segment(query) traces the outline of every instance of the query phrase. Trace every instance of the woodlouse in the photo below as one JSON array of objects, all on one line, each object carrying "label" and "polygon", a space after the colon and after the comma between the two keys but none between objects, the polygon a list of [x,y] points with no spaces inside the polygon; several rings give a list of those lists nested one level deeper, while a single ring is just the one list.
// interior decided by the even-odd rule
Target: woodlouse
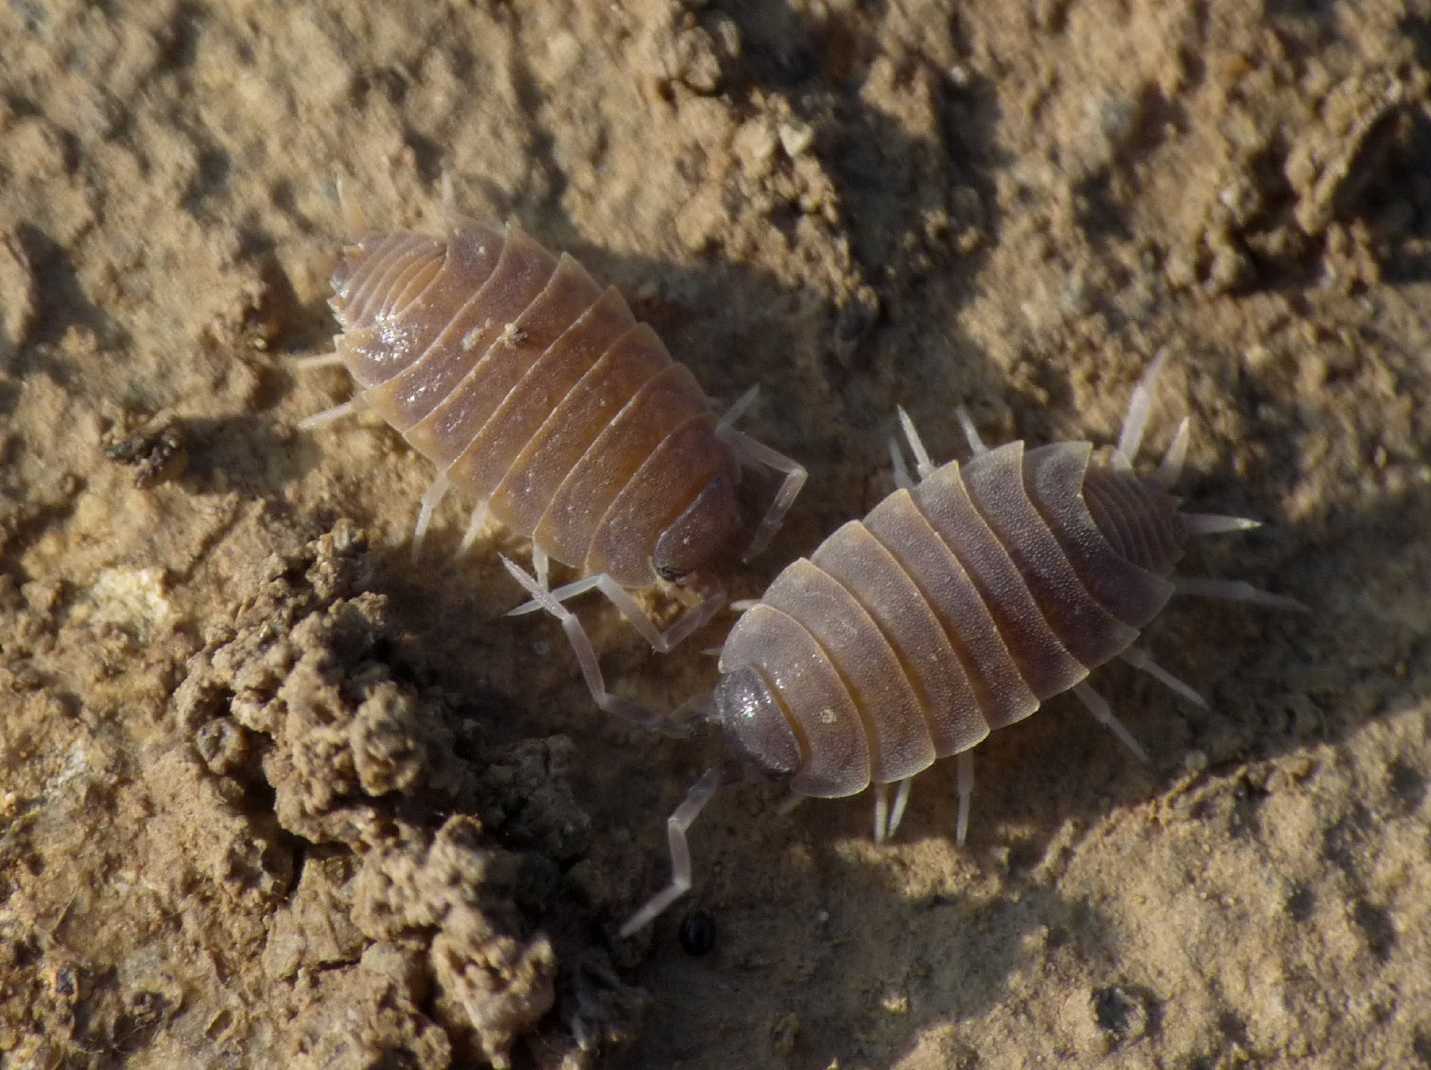
[{"label": "woodlouse", "polygon": [[[875,787],[875,838],[881,841],[898,828],[914,776],[941,758],[957,754],[959,844],[965,839],[973,780],[971,749],[989,733],[1031,715],[1045,699],[1071,689],[1097,718],[1145,761],[1142,749],[1085,679],[1093,668],[1119,657],[1202,705],[1201,697],[1132,644],[1175,592],[1206,595],[1299,609],[1301,604],[1237,582],[1172,576],[1190,536],[1255,528],[1255,520],[1182,512],[1170,489],[1180,474],[1189,424],[1184,420],[1156,474],[1139,474],[1134,465],[1164,353],[1153,362],[1134,392],[1118,446],[1108,457],[1086,442],[1063,442],[1025,451],[1022,441],[987,450],[966,414],[959,412],[974,457],[935,467],[904,410],[899,418],[916,464],[917,479],[910,476],[896,440],[890,444],[898,488],[863,518],[840,527],[811,555],[788,566],[741,618],[724,643],[710,712],[745,758],[788,781],[796,796],[840,797]],[[685,831],[718,786],[713,769],[699,781],[669,821],[674,876],[671,884],[625,924],[629,934],[653,919],[691,884]],[[891,812],[886,787],[893,782],[900,786]]]},{"label": "woodlouse", "polygon": [[[763,465],[783,474],[784,480],[744,552],[747,557],[765,546],[805,480],[804,468],[732,426],[754,395],[753,388],[721,418],[689,370],[674,360],[649,325],[638,322],[615,287],[600,288],[572,256],[551,254],[512,222],[503,231],[456,218],[444,184],[450,227],[445,241],[409,232],[367,233],[345,248],[332,280],[331,306],[341,326],[333,354],[304,361],[307,366],[343,363],[361,389],[351,401],[303,421],[309,429],[363,408],[375,411],[439,469],[420,506],[414,541],[420,543],[437,503],[454,486],[478,502],[463,547],[469,544],[488,514],[532,542],[535,578],[504,557],[506,568],[537,598],[513,613],[547,607],[562,620],[593,696],[601,707],[642,721],[650,716],[640,706],[607,692],[595,654],[580,624],[560,602],[593,588],[601,589],[656,650],[666,652],[706,621],[725,603],[718,575],[744,536],[737,491],[742,465]],[[660,631],[627,592],[665,580],[689,588],[702,598],[666,631]],[[549,557],[577,569],[583,578],[554,591],[548,589]]]}]

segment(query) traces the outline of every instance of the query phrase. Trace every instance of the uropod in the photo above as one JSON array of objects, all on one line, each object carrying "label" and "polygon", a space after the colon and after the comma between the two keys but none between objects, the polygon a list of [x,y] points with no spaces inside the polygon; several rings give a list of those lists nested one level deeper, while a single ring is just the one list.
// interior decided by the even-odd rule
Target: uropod
[{"label": "uropod", "polygon": [[[651,715],[639,705],[608,692],[594,651],[577,618],[560,603],[592,588],[601,590],[658,652],[668,651],[710,619],[725,603],[719,572],[736,557],[756,554],[775,533],[805,479],[805,468],[737,429],[733,424],[754,398],[754,387],[721,416],[686,367],[674,361],[650,326],[638,322],[615,287],[600,287],[571,255],[552,255],[513,222],[501,229],[461,219],[454,210],[450,182],[443,181],[447,234],[441,239],[408,232],[374,233],[345,202],[348,227],[356,233],[333,274],[331,306],[341,328],[332,354],[300,361],[306,367],[342,364],[361,388],[352,400],[301,422],[309,430],[361,409],[372,409],[437,466],[437,476],[420,504],[413,543],[419,546],[438,502],[455,487],[476,504],[463,546],[469,545],[489,516],[531,541],[535,577],[504,557],[502,562],[535,599],[513,613],[548,608],[562,620],[594,699],[605,710],[645,722]],[[628,592],[663,581],[690,589],[701,598],[663,633]],[[743,467],[766,466],[784,478],[750,538],[736,493]],[[552,591],[547,583],[551,558],[580,571],[581,579]]]},{"label": "uropod", "polygon": [[[862,519],[843,524],[810,555],[787,566],[735,624],[720,653],[721,677],[705,709],[743,761],[786,780],[795,796],[834,798],[874,789],[874,837],[880,842],[898,829],[914,777],[941,758],[955,756],[958,791],[957,843],[965,840],[974,779],[971,749],[991,732],[1027,717],[1052,696],[1069,690],[1143,761],[1144,751],[1086,679],[1092,670],[1116,657],[1148,673],[1191,702],[1204,705],[1198,693],[1157,664],[1135,641],[1174,594],[1203,595],[1301,610],[1301,603],[1234,581],[1187,577],[1172,573],[1190,537],[1255,528],[1252,519],[1184,512],[1170,490],[1180,475],[1188,439],[1188,420],[1182,421],[1159,468],[1147,474],[1134,467],[1165,353],[1157,356],[1135,388],[1116,449],[1097,451],[1090,442],[1061,442],[1027,450],[1021,441],[987,449],[966,413],[958,411],[973,457],[935,466],[905,411],[898,416],[915,465],[911,476],[896,438],[890,444],[897,488]],[[651,921],[692,884],[686,830],[718,787],[721,773],[713,768],[696,783],[668,823],[674,878],[622,928],[628,935]]]}]

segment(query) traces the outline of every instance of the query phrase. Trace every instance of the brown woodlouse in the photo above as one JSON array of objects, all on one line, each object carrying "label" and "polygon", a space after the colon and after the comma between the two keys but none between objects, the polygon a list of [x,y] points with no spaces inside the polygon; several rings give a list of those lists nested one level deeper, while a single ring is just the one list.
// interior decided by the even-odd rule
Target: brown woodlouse
[{"label": "brown woodlouse", "polygon": [[[839,528],[811,555],[788,566],[742,616],[724,643],[710,713],[746,760],[787,780],[795,796],[842,797],[874,785],[876,841],[893,834],[904,813],[912,778],[939,759],[956,754],[959,804],[956,841],[965,841],[973,779],[972,748],[991,732],[1029,716],[1047,699],[1069,689],[1143,761],[1147,755],[1085,679],[1095,667],[1120,657],[1201,706],[1202,698],[1132,644],[1175,592],[1229,598],[1283,608],[1306,607],[1239,582],[1172,576],[1190,536],[1258,527],[1242,518],[1182,512],[1170,489],[1180,475],[1189,425],[1184,419],[1157,473],[1142,475],[1133,468],[1164,354],[1154,360],[1133,395],[1117,449],[1101,456],[1089,442],[1063,442],[1025,451],[1022,441],[987,450],[964,411],[959,412],[974,457],[935,467],[906,413],[898,412],[918,474],[911,479],[896,439],[890,443],[898,489],[866,515]],[[712,769],[695,785],[669,822],[674,880],[624,926],[627,934],[647,924],[690,886],[691,872],[685,831],[717,788],[719,774]],[[899,789],[891,812],[886,787],[894,782]]]},{"label": "brown woodlouse", "polygon": [[[560,602],[593,588],[600,589],[659,653],[667,651],[710,619],[726,601],[717,573],[736,553],[744,524],[736,493],[742,466],[763,465],[783,474],[784,480],[744,552],[748,558],[774,535],[805,479],[804,468],[732,426],[754,396],[754,388],[721,417],[687,368],[673,360],[651,327],[638,322],[615,287],[601,288],[570,255],[549,253],[513,222],[503,231],[455,217],[450,185],[443,184],[450,227],[445,241],[409,232],[367,233],[345,248],[332,280],[331,306],[341,326],[333,354],[301,362],[307,367],[343,363],[361,389],[351,401],[301,422],[310,429],[360,409],[373,409],[439,469],[420,506],[414,541],[419,545],[438,501],[454,486],[478,502],[463,545],[467,547],[489,514],[532,543],[535,578],[503,556],[503,564],[535,598],[512,613],[548,608],[562,621],[593,697],[601,708],[642,721],[651,717],[642,707],[608,692],[594,652],[578,620]],[[699,593],[702,600],[662,633],[627,591],[669,581]],[[577,569],[584,577],[555,591],[548,590],[549,557]]]}]

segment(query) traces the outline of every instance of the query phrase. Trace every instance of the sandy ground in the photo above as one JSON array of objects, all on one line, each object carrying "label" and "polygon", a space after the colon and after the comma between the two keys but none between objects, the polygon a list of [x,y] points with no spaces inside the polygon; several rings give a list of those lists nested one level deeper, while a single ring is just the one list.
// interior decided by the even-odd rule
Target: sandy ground
[{"label": "sandy ground", "polygon": [[[1431,291],[1431,7],[1423,2],[1166,4],[1143,0],[496,3],[392,5],[14,0],[0,12],[0,1066],[11,1067],[801,1067],[1431,1067],[1431,483],[1427,298]],[[509,218],[623,287],[715,398],[765,384],[751,429],[810,465],[812,481],[772,550],[730,582],[744,596],[892,488],[885,444],[897,402],[909,407],[938,457],[956,456],[961,402],[991,440],[1110,439],[1137,374],[1160,348],[1173,353],[1149,437],[1159,449],[1183,414],[1195,421],[1186,491],[1195,508],[1265,517],[1267,528],[1202,546],[1188,570],[1247,579],[1311,603],[1307,616],[1180,601],[1150,628],[1149,649],[1211,700],[1201,711],[1126,668],[1102,671],[1100,686],[1155,757],[1141,767],[1069,700],[983,744],[969,846],[955,850],[950,770],[923,775],[897,843],[872,844],[867,799],[809,804],[782,818],[774,785],[725,792],[694,831],[698,892],[646,934],[621,942],[615,926],[666,878],[663,819],[703,768],[701,747],[615,725],[593,711],[553,621],[502,619],[518,593],[498,566],[499,533],[457,560],[458,504],[415,567],[407,532],[430,470],[386,426],[366,420],[300,434],[295,421],[348,395],[341,370],[295,374],[285,361],[327,348],[326,278],[344,231],[337,180],[378,225],[437,227],[443,174],[473,217]],[[667,708],[711,685],[720,627],[664,659],[595,601],[581,608],[617,688]],[[690,910],[715,921],[714,948],[692,957],[678,935]]]}]

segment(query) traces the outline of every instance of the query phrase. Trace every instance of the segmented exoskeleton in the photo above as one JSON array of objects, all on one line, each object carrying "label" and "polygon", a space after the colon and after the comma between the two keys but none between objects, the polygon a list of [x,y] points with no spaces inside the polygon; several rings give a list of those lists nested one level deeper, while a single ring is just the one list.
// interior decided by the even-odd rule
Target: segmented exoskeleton
[{"label": "segmented exoskeleton", "polygon": [[[650,326],[637,321],[615,287],[601,288],[570,255],[552,255],[512,222],[503,230],[459,220],[442,240],[407,232],[365,235],[346,248],[333,276],[331,305],[342,329],[332,354],[307,364],[343,363],[361,388],[353,400],[303,422],[312,428],[359,408],[373,409],[439,469],[421,504],[414,541],[421,542],[436,504],[453,487],[477,503],[464,547],[489,515],[532,542],[535,578],[504,557],[503,562],[534,599],[513,613],[547,608],[562,620],[594,698],[600,707],[644,721],[644,709],[607,691],[594,652],[577,619],[560,603],[592,587],[603,591],[659,652],[668,650],[719,611],[725,600],[718,573],[743,547],[748,557],[769,541],[804,481],[805,469],[733,427],[753,390],[721,418],[688,369],[673,360]],[[697,590],[703,600],[662,633],[627,592],[665,580]],[[736,496],[742,465],[766,465],[785,475],[780,489],[750,540]],[[549,557],[577,569],[583,578],[551,592],[547,587]]]},{"label": "segmented exoskeleton", "polygon": [[[1145,753],[1086,680],[1090,671],[1117,657],[1143,669],[1199,705],[1203,699],[1132,644],[1176,592],[1236,598],[1288,609],[1300,604],[1235,582],[1172,576],[1190,536],[1257,527],[1253,520],[1182,512],[1169,489],[1180,474],[1189,425],[1184,420],[1159,471],[1144,475],[1133,468],[1163,356],[1159,356],[1136,389],[1117,450],[1097,452],[1089,442],[1064,442],[1027,450],[1021,441],[987,450],[961,410],[973,458],[935,467],[905,412],[899,416],[917,467],[911,478],[896,441],[890,443],[898,488],[863,518],[840,527],[810,555],[789,565],[740,619],[723,645],[712,711],[738,749],[766,771],[786,777],[795,795],[839,798],[875,787],[875,837],[881,841],[897,829],[913,777],[940,758],[958,755],[958,842],[965,840],[974,773],[970,750],[993,730],[1024,719],[1049,698],[1069,689],[1142,759]],[[643,926],[690,884],[684,830],[717,787],[714,771],[695,786],[671,822],[676,880],[627,924],[627,932]],[[888,784],[900,785],[891,813]]]}]

